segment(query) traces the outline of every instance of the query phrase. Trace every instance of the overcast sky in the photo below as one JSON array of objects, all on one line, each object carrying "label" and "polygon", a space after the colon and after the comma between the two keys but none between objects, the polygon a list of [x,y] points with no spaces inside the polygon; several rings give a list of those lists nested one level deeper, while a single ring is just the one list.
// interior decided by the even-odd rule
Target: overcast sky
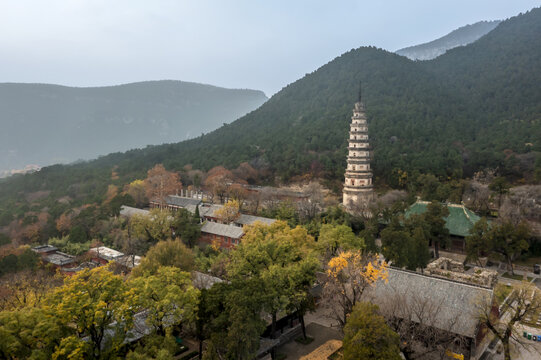
[{"label": "overcast sky", "polygon": [[263,90],[268,96],[348,50],[370,44],[392,51],[436,39],[461,26],[483,20],[505,19],[540,5],[540,1],[520,0],[337,0],[333,1],[307,0],[195,0],[189,1],[147,0],[0,0],[0,82],[37,82],[79,86],[99,86],[146,80],[171,79],[199,82],[232,88],[250,88]]}]

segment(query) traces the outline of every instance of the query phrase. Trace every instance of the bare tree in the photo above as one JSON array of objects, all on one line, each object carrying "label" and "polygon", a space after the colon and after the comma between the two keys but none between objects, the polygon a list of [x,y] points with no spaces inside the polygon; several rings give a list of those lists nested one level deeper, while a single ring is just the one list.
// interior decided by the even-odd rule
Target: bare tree
[{"label": "bare tree", "polygon": [[529,318],[538,314],[541,310],[541,291],[535,286],[529,283],[524,283],[515,289],[512,298],[505,312],[499,316],[495,315],[493,309],[493,303],[483,299],[479,303],[479,320],[502,342],[504,350],[504,355],[506,360],[511,360],[511,348],[512,344],[518,347],[528,348],[529,350],[533,349],[530,344],[524,341],[519,332],[519,324]]},{"label": "bare tree", "polygon": [[[469,341],[466,337],[459,334],[460,317],[469,315],[458,312],[449,316],[448,311],[444,305],[444,300],[431,297],[426,294],[415,293],[409,290],[405,292],[391,286],[391,292],[384,297],[378,297],[377,302],[383,315],[392,329],[400,335],[400,347],[407,360],[420,359],[443,359],[447,349],[454,349],[459,353],[469,345]],[[445,320],[442,319],[442,314],[446,315]]]},{"label": "bare tree", "polygon": [[307,196],[301,199],[297,204],[297,208],[299,213],[300,218],[305,222],[312,220],[322,209],[323,203],[323,193],[321,185],[317,182],[311,182],[303,192]]}]

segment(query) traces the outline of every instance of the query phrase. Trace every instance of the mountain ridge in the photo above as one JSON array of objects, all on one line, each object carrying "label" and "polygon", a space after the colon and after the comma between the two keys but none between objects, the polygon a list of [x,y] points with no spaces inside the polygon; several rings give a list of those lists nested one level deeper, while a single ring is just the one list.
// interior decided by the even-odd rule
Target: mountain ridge
[{"label": "mountain ridge", "polygon": [[[70,162],[80,159],[89,159],[106,153],[154,144],[167,143],[193,137],[212,130],[225,122],[229,122],[253,110],[268,99],[262,91],[246,89],[227,89],[215,86],[175,80],[158,80],[97,87],[77,87],[53,84],[33,83],[0,83],[0,106],[3,110],[0,116],[0,124],[6,129],[0,137],[0,155],[0,170],[21,167],[30,163],[48,165],[58,162]],[[27,131],[29,126],[41,136],[30,140],[31,136]],[[27,148],[20,148],[21,139],[25,139]]]},{"label": "mountain ridge", "polygon": [[541,90],[538,85],[541,75],[541,10],[537,8],[527,13],[504,21],[488,35],[469,45],[453,49],[433,60],[420,62],[374,47],[364,47],[346,52],[309,74],[287,86],[256,110],[237,120],[205,135],[181,142],[111,154],[73,166],[51,166],[31,175],[22,176],[0,183],[0,199],[11,199],[12,194],[51,189],[51,198],[58,198],[66,192],[66,188],[81,189],[76,194],[80,201],[95,201],[111,182],[111,169],[120,177],[112,182],[121,185],[136,178],[144,178],[147,170],[159,162],[171,170],[181,171],[189,163],[192,168],[206,170],[218,165],[234,168],[244,161],[257,168],[267,168],[271,176],[265,181],[272,182],[288,181],[298,175],[308,175],[321,178],[338,193],[342,182],[346,159],[347,136],[352,108],[358,93],[359,81],[363,82],[363,100],[366,105],[373,156],[375,183],[399,187],[398,176],[405,173],[413,179],[420,173],[431,173],[442,179],[461,179],[487,167],[498,169],[499,174],[519,179],[526,176],[520,155],[537,156],[541,150]]},{"label": "mountain ridge", "polygon": [[404,56],[412,60],[431,60],[443,54],[447,51],[456,47],[467,45],[474,42],[494,29],[502,21],[498,20],[492,21],[480,21],[476,23],[463,26],[454,30],[447,34],[437,39],[424,43],[403,48],[395,51],[399,55]]}]

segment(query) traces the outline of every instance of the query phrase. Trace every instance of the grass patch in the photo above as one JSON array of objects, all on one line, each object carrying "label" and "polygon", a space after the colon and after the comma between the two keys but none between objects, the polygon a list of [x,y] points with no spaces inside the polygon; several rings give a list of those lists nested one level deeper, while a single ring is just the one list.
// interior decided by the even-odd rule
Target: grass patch
[{"label": "grass patch", "polygon": [[343,359],[343,355],[342,348],[340,348],[329,356],[328,357],[327,359],[330,360],[341,360]]},{"label": "grass patch", "polygon": [[523,279],[523,275],[517,274],[513,274],[506,272],[501,275],[501,276],[507,278],[522,281]]},{"label": "grass patch", "polygon": [[314,341],[314,338],[307,336],[305,340],[305,338],[301,336],[302,337],[298,337],[294,340],[297,342],[304,345],[307,345]]},{"label": "grass patch", "polygon": [[530,282],[533,280],[533,277],[531,277],[527,276],[527,281]]},{"label": "grass patch", "polygon": [[464,271],[469,271],[467,270],[471,269],[471,266],[465,265],[464,267]]},{"label": "grass patch", "polygon": [[518,265],[524,266],[531,267],[535,264],[541,264],[541,257],[528,257],[530,258],[523,259],[519,259],[515,261],[514,262]]},{"label": "grass patch", "polygon": [[275,360],[283,360],[287,358],[287,355],[283,353],[277,353],[275,357]]}]

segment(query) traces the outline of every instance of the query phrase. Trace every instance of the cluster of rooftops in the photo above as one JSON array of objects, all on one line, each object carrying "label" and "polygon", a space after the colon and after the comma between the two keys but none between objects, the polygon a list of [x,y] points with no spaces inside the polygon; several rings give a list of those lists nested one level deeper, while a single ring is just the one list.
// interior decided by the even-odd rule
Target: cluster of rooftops
[{"label": "cluster of rooftops", "polygon": [[77,272],[86,268],[93,268],[104,264],[113,261],[129,269],[130,269],[140,264],[141,257],[136,255],[126,255],[119,251],[103,246],[93,248],[89,249],[88,254],[91,260],[78,263],[77,258],[73,255],[62,252],[56,247],[51,245],[41,245],[32,248],[33,251],[40,255],[42,261],[51,265],[65,273],[72,274]]},{"label": "cluster of rooftops", "polygon": [[[215,212],[221,209],[224,205],[204,203],[199,199],[174,195],[168,195],[165,200],[165,205],[160,204],[156,201],[151,201],[150,207],[164,207],[171,210],[185,209],[193,214],[198,210],[201,220],[203,224],[201,230],[203,235],[207,234],[210,235],[225,237],[238,240],[244,235],[243,225],[252,225],[258,222],[269,225],[275,222],[275,219],[245,214],[240,214],[235,220],[228,224],[221,223]],[[123,205],[120,211],[120,216],[130,217],[136,214],[141,215],[148,215],[150,210],[135,208]]]}]

